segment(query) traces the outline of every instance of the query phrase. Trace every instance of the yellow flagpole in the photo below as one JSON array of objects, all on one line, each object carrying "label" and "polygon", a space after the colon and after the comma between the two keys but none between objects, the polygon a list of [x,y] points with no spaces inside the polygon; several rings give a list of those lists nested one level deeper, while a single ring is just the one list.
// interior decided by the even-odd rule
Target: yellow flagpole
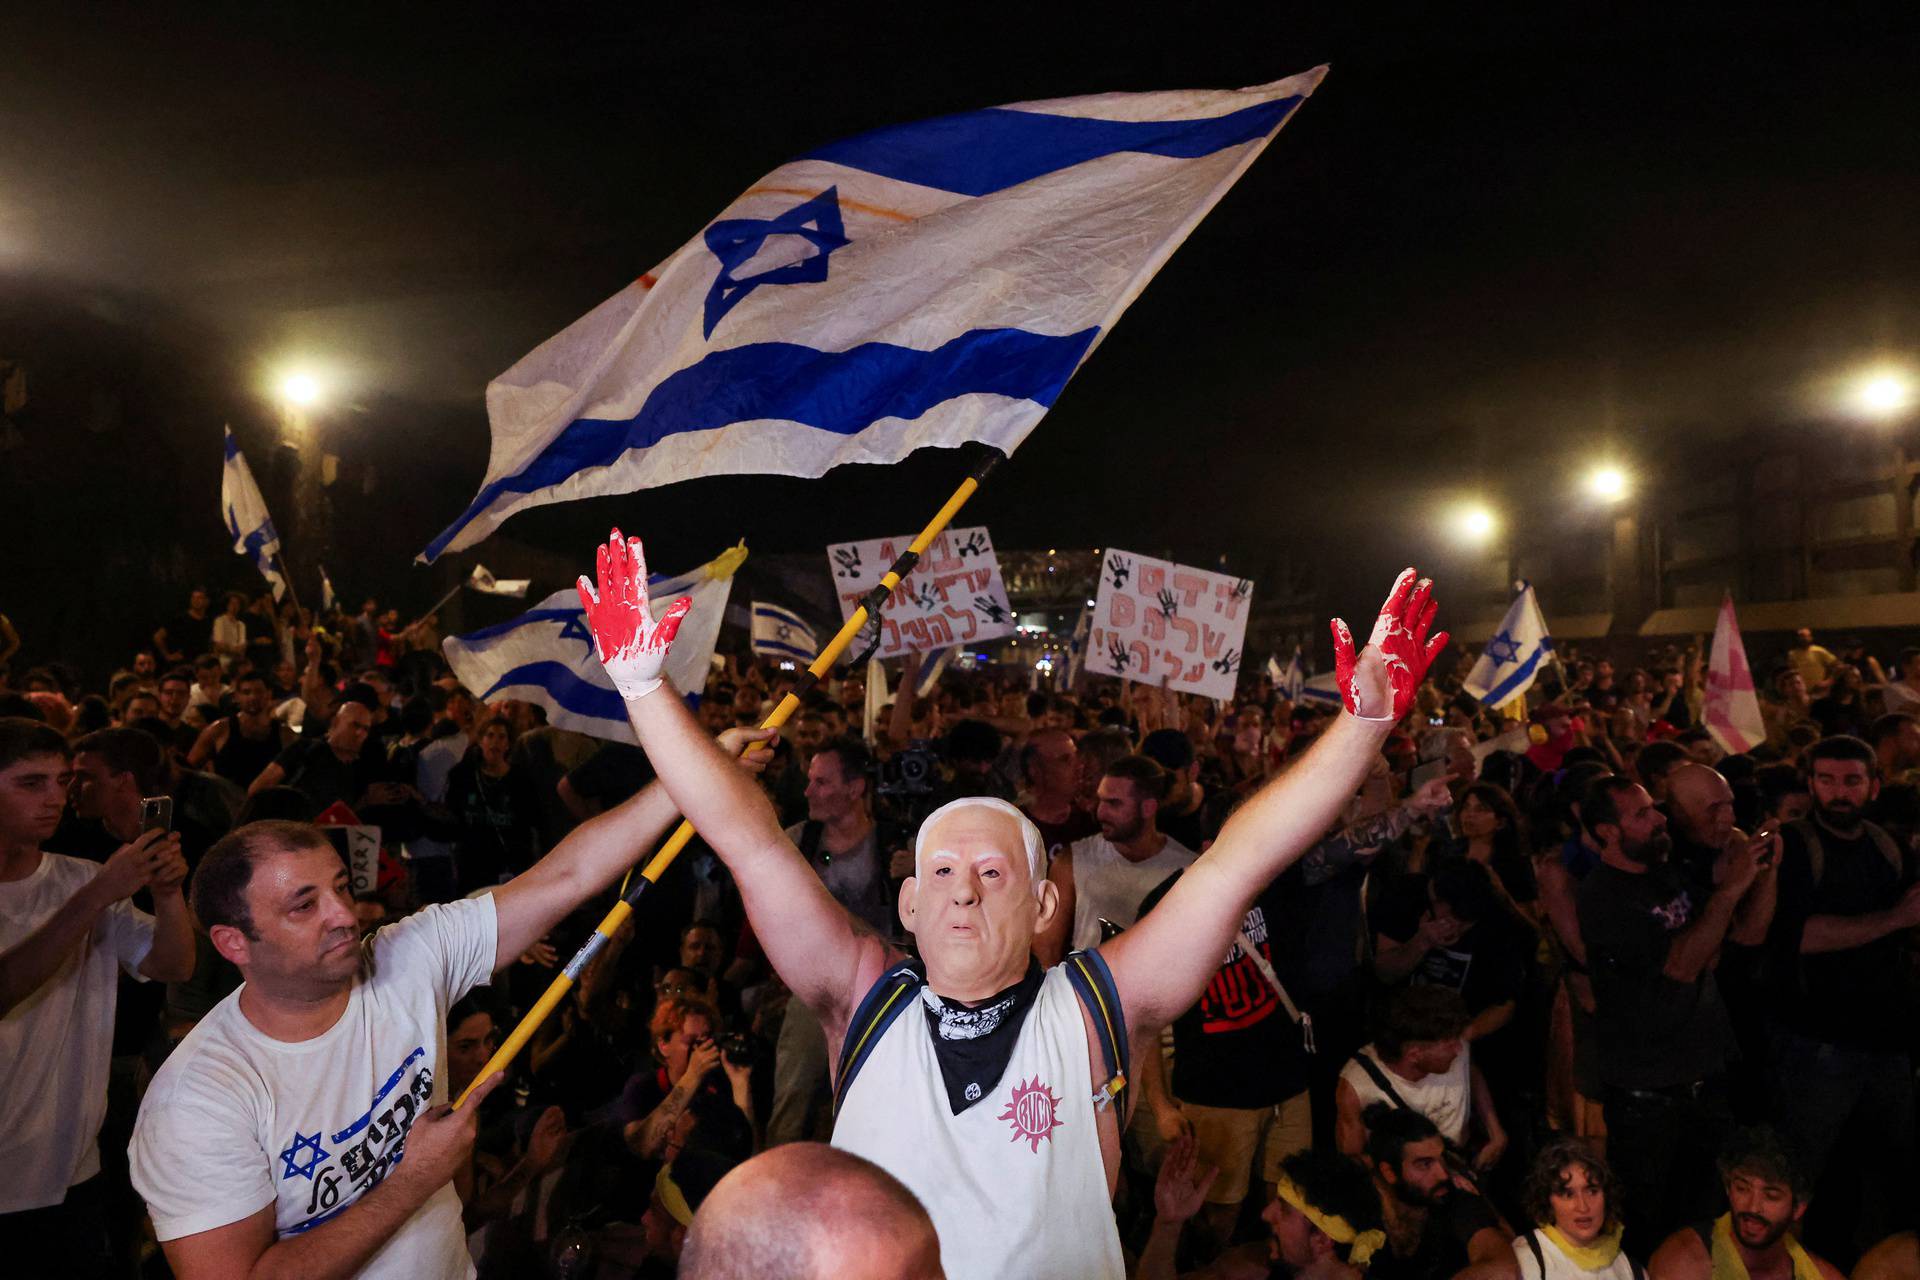
[{"label": "yellow flagpole", "polygon": [[[600,950],[627,919],[648,888],[657,881],[696,834],[692,824],[684,819],[642,870],[639,878],[618,900],[563,969],[453,1104],[457,1110],[479,1084],[511,1063],[548,1015],[559,1005]],[[777,729],[797,710],[805,693],[829,672],[865,625],[1005,455],[988,448],[984,456],[810,664],[794,689],[785,694],[760,727]]]}]

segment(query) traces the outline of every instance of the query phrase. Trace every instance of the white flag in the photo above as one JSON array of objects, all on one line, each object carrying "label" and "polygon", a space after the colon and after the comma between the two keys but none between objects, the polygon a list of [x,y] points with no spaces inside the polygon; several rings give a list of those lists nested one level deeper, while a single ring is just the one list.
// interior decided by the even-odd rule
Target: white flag
[{"label": "white flag", "polygon": [[1704,723],[1714,740],[1728,753],[1744,753],[1766,741],[1766,730],[1736,618],[1734,603],[1729,591],[1723,599],[1710,652],[1704,707]]},{"label": "white flag", "polygon": [[269,584],[277,601],[286,593],[287,584],[280,558],[280,542],[258,487],[230,429],[225,429],[222,492],[223,520],[233,540],[233,551],[249,558]]},{"label": "white flag", "polygon": [[1025,439],[1099,341],[1322,79],[1325,69],[1242,90],[1122,93],[1018,104],[879,129],[818,148],[759,180],[673,255],[493,380],[486,393],[492,440],[487,476],[471,506],[421,553],[425,561],[478,542],[515,512],[541,504],[626,492],[703,475],[757,473],[815,476],[846,462],[893,463],[918,448],[981,441],[1009,454]]},{"label": "white flag", "polygon": [[877,741],[877,732],[881,717],[890,699],[887,678],[882,661],[876,656],[868,659],[865,687],[862,728],[862,736],[869,744]]},{"label": "white flag", "polygon": [[1488,706],[1499,706],[1525,694],[1538,677],[1540,667],[1548,661],[1554,647],[1531,584],[1525,584],[1513,601],[1498,631],[1489,639],[1482,654],[1462,684],[1465,691]]},{"label": "white flag", "polygon": [[476,563],[466,584],[481,593],[524,599],[531,585],[531,579],[511,580],[498,579],[482,565]]},{"label": "white flag", "polygon": [[[604,739],[634,743],[624,703],[600,661],[575,588],[570,586],[547,597],[518,618],[446,640],[443,647],[455,676],[483,702],[519,698],[545,707],[550,725]],[[736,569],[747,553],[742,545],[685,574],[672,578],[654,576],[649,582],[650,610],[656,621],[677,598],[689,595],[694,602],[676,634],[665,669],[675,688],[694,697],[702,693]]]}]

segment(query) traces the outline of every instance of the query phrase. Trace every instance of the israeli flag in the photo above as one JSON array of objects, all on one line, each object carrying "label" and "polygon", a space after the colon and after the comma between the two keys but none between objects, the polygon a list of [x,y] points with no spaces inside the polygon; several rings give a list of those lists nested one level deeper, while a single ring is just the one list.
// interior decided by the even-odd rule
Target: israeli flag
[{"label": "israeli flag", "polygon": [[280,560],[280,543],[262,496],[230,429],[224,428],[224,464],[222,486],[223,519],[232,538],[234,551],[249,558],[270,586],[276,601],[287,592],[287,582]]},{"label": "israeli flag", "polygon": [[1268,674],[1278,694],[1290,701],[1298,701],[1307,679],[1302,662],[1300,649],[1296,647],[1288,664],[1283,668],[1274,656],[1268,659]]},{"label": "israeli flag", "polygon": [[475,501],[420,554],[425,562],[479,542],[516,511],[548,503],[631,491],[706,475],[760,472],[815,477],[842,463],[893,463],[918,448],[983,441],[1009,454],[1025,439],[1097,343],[1322,79],[1325,68],[1247,90],[1114,94],[1018,104],[885,128],[822,147],[767,174],[676,253],[493,380],[486,395],[493,439],[487,475]]},{"label": "israeli flag", "polygon": [[[568,586],[514,619],[445,640],[443,649],[457,679],[483,703],[516,698],[545,707],[549,724],[610,741],[635,742],[623,701],[600,662],[575,587]],[[735,572],[746,551],[740,546],[679,577],[651,576],[648,587],[651,611],[656,620],[682,595],[694,601],[676,634],[665,668],[676,689],[696,697],[704,688]]]},{"label": "israeli flag", "polygon": [[1330,671],[1315,675],[1304,680],[1294,701],[1313,703],[1338,707],[1343,703],[1335,672]]},{"label": "israeli flag", "polygon": [[1531,584],[1523,584],[1497,631],[1489,640],[1463,684],[1464,690],[1487,706],[1498,706],[1526,693],[1537,677],[1540,667],[1553,652],[1553,644]]},{"label": "israeli flag", "polygon": [[804,620],[791,611],[777,606],[755,601],[752,608],[750,635],[752,654],[804,664],[810,664],[820,650],[814,631]]}]

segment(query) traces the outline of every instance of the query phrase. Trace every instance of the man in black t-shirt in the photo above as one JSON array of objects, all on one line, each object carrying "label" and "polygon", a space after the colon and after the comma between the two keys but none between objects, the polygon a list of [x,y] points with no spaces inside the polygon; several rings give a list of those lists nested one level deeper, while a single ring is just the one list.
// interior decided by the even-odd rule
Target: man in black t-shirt
[{"label": "man in black t-shirt", "polygon": [[1380,1197],[1387,1244],[1374,1254],[1367,1271],[1368,1280],[1448,1280],[1470,1266],[1512,1264],[1512,1236],[1489,1205],[1479,1197],[1458,1189],[1446,1164],[1443,1139],[1431,1121],[1421,1114],[1382,1103],[1370,1107],[1364,1116],[1369,1136],[1365,1157]]},{"label": "man in black t-shirt", "polygon": [[191,661],[208,650],[211,641],[212,619],[209,594],[204,588],[196,587],[190,593],[189,606],[186,613],[169,621],[155,632],[152,638],[154,652],[163,665],[177,665]]},{"label": "man in black t-shirt", "polygon": [[[249,796],[278,785],[288,785],[304,794],[316,815],[338,801],[356,807],[379,780],[380,760],[363,752],[372,726],[372,713],[359,702],[342,702],[330,721],[325,738],[301,738],[284,750],[249,786]],[[387,797],[375,795],[376,804]]]},{"label": "man in black t-shirt", "polygon": [[1911,860],[1882,829],[1862,817],[1880,790],[1876,756],[1866,741],[1833,736],[1816,743],[1806,754],[1814,807],[1812,816],[1782,829],[1779,902],[1768,938],[1772,980],[1766,995],[1775,1030],[1772,1066],[1777,1120],[1802,1149],[1809,1178],[1817,1185],[1848,1122],[1870,1119],[1885,1176],[1867,1177],[1863,1188],[1829,1186],[1817,1200],[1809,1234],[1827,1248],[1851,1244],[1853,1217],[1867,1212],[1877,1240],[1895,1228],[1889,1212],[1909,1210],[1914,1104],[1910,1042],[1914,1014],[1906,995],[1903,933],[1920,925],[1920,886]]},{"label": "man in black t-shirt", "polygon": [[1762,843],[1740,841],[1730,848],[1718,884],[1702,903],[1667,860],[1671,845],[1664,818],[1643,786],[1611,775],[1593,782],[1579,806],[1582,823],[1601,850],[1601,861],[1577,890],[1577,913],[1594,990],[1609,1158],[1625,1185],[1629,1248],[1646,1249],[1677,1226],[1712,1212],[1715,1201],[1712,1155],[1733,1125],[1723,1079],[1734,1045],[1732,1027],[1715,978],[1713,965],[1741,906],[1761,874]]},{"label": "man in black t-shirt", "polygon": [[[1158,1054],[1148,1055],[1146,1092],[1164,1134],[1176,1126],[1192,1129],[1202,1164],[1220,1170],[1207,1195],[1202,1219],[1215,1240],[1224,1243],[1230,1236],[1256,1167],[1271,1201],[1283,1158],[1312,1146],[1312,1121],[1303,1033],[1275,987],[1298,983],[1298,976],[1281,972],[1270,939],[1273,921],[1278,919],[1276,882],[1247,911],[1233,945],[1196,1004],[1173,1022],[1174,1064],[1169,1100],[1159,1092]],[[1153,890],[1140,906],[1144,917],[1180,877],[1178,872]],[[1161,1109],[1176,1102],[1180,1126]]]}]

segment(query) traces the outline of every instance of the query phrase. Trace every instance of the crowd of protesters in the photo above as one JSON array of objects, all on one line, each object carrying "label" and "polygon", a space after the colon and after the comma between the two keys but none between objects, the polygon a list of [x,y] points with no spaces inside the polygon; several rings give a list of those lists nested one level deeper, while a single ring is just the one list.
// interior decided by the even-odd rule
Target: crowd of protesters
[{"label": "crowd of protesters", "polygon": [[[697,838],[584,968],[501,1080],[480,1077],[494,1050],[588,938],[617,893],[606,878],[649,851],[620,842],[664,827],[642,749],[558,730],[529,702],[480,703],[448,675],[431,618],[407,627],[375,604],[315,620],[270,598],[198,591],[105,679],[86,678],[11,629],[42,664],[6,672],[0,696],[0,1257],[35,1276],[168,1275],[168,1242],[253,1214],[298,1195],[321,1225],[344,1177],[389,1183],[389,1214],[456,1213],[480,1276],[937,1275],[940,1249],[913,1193],[860,1157],[821,1146],[835,1125],[830,1047],[819,1018],[781,984],[727,865]],[[1197,1004],[1134,1045],[1116,1213],[1131,1275],[1473,1277],[1753,1280],[1918,1277],[1913,1016],[1920,907],[1920,650],[1834,655],[1803,632],[1762,690],[1767,743],[1730,756],[1704,727],[1699,653],[1656,648],[1633,666],[1567,653],[1521,705],[1492,710],[1463,695],[1443,659],[1335,822],[1255,900]],[[961,796],[1010,801],[1037,827],[1060,908],[1032,945],[1042,967],[1134,927],[1165,898],[1241,804],[1290,770],[1339,712],[1249,676],[1229,704],[1091,677],[1056,691],[1011,668],[947,672],[923,697],[910,660],[893,703],[872,719],[857,675],[822,681],[746,768],[825,889],[867,931],[906,946],[899,904],[925,815]],[[429,1071],[369,1104],[368,1137],[404,1102],[395,1146],[369,1147],[344,1130],[250,1151],[217,1141],[194,1080],[224,1070],[208,1030],[232,1037],[243,972],[289,1031],[303,1027],[296,966],[274,967],[248,832],[308,841],[323,886],[286,909],[314,912],[320,968],[397,954],[432,933],[456,965],[484,899],[516,947],[466,975],[419,1050]],[[717,660],[697,703],[700,725],[737,756],[797,673],[737,655]],[[351,896],[327,906],[334,868],[364,828],[378,828],[377,857],[358,851]],[[425,1105],[472,1088],[475,1104],[449,1116]],[[169,1059],[202,1021],[190,1073]]]}]

